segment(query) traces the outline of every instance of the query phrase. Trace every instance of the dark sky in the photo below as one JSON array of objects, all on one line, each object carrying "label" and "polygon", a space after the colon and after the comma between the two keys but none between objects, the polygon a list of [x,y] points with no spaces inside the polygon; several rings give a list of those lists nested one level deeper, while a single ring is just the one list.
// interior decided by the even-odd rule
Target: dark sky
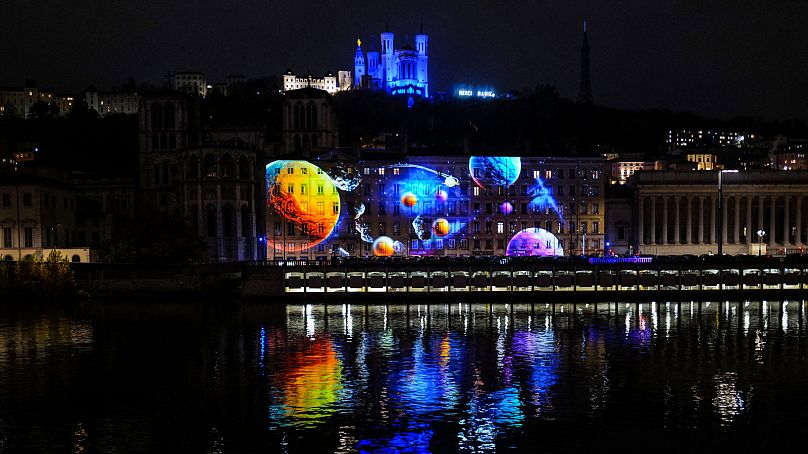
[{"label": "dark sky", "polygon": [[365,1],[151,0],[0,0],[0,85],[21,85],[27,77],[62,91],[79,91],[92,82],[102,89],[122,84],[130,77],[159,84],[167,71],[196,70],[205,72],[214,83],[232,72],[254,77],[277,74],[290,67],[301,73],[352,68],[356,36],[361,37],[366,50],[388,23],[400,46],[406,33],[416,34],[421,16],[430,38],[430,77],[433,91],[446,90],[455,82],[487,83],[506,91],[546,82],[557,86],[563,96],[575,98],[577,90],[582,19],[588,17],[592,55],[592,86],[596,103],[614,107],[683,109],[721,118],[749,114],[767,119],[808,118],[808,0],[532,0]]}]

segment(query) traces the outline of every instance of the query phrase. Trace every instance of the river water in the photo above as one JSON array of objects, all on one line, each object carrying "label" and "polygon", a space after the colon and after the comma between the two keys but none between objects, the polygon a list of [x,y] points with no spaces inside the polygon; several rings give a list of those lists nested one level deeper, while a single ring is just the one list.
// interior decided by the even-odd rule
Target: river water
[{"label": "river water", "polygon": [[804,447],[804,416],[808,403],[808,334],[805,301],[684,302],[572,304],[544,299],[533,304],[466,304],[456,301],[430,305],[281,305],[224,303],[118,302],[36,307],[5,302],[0,307],[0,452],[489,452],[510,449],[533,452],[649,451],[654,452],[772,451],[795,443]]}]

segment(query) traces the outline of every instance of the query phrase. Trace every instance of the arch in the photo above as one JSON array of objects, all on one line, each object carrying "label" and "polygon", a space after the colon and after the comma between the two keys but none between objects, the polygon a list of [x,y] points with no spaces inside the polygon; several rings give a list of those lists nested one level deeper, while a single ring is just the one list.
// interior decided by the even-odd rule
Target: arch
[{"label": "arch", "polygon": [[80,263],[81,261],[80,256],[78,255],[72,255],[71,259],[71,263]]},{"label": "arch", "polygon": [[241,220],[241,231],[242,237],[250,237],[252,229],[251,226],[251,221],[250,210],[247,205],[242,205],[240,210]]},{"label": "arch", "polygon": [[221,176],[224,178],[229,178],[234,176],[234,162],[232,158],[229,154],[224,154],[221,159]]},{"label": "arch", "polygon": [[163,107],[164,111],[163,120],[163,124],[165,129],[175,129],[176,125],[175,124],[175,116],[174,107],[172,103],[166,102]]},{"label": "arch", "polygon": [[5,261],[14,261],[13,257],[10,255],[6,255],[4,258]]},{"label": "arch", "polygon": [[162,107],[159,102],[155,102],[150,105],[149,111],[151,115],[151,129],[161,129],[163,124],[163,111]]},{"label": "arch", "polygon": [[199,176],[199,164],[198,159],[196,155],[191,155],[189,160],[188,171],[188,179],[197,179]]},{"label": "arch", "polygon": [[208,237],[215,237],[217,234],[217,218],[216,207],[212,204],[208,204],[205,211],[206,221],[206,232]]},{"label": "arch", "polygon": [[222,231],[224,237],[232,237],[234,233],[235,221],[234,217],[233,208],[231,204],[225,204],[222,209],[222,219],[223,233]]},{"label": "arch", "polygon": [[242,179],[249,179],[251,176],[249,161],[246,156],[243,155],[239,157],[238,164],[238,177]]},{"label": "arch", "polygon": [[206,177],[214,178],[217,177],[217,165],[215,156],[212,154],[207,154],[204,158],[204,162],[203,169],[205,178]]}]

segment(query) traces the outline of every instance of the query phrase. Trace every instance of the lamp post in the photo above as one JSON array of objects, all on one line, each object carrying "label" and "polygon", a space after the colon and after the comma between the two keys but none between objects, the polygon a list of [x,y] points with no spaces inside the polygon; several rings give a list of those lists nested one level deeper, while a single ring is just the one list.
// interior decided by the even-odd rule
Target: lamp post
[{"label": "lamp post", "polygon": [[758,247],[759,258],[762,254],[762,240],[763,238],[766,234],[765,230],[761,229],[760,228],[757,232],[759,248]]},{"label": "lamp post", "polygon": [[718,201],[717,205],[718,213],[718,241],[717,252],[719,256],[723,255],[723,225],[725,221],[723,218],[723,194],[722,175],[725,173],[738,173],[738,170],[720,170],[718,173]]}]

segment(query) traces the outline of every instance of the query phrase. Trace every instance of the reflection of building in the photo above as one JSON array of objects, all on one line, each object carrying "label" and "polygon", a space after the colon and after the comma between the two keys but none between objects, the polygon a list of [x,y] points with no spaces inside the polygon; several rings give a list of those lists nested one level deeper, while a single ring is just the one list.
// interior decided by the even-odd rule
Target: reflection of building
[{"label": "reflection of building", "polygon": [[258,200],[263,200],[263,186],[257,170],[260,165],[261,136],[249,128],[205,129],[198,121],[198,106],[191,97],[176,92],[149,93],[142,97],[140,113],[140,209],[146,213],[158,212],[185,219],[207,243],[210,259],[228,261],[257,259],[261,224],[258,220],[262,205]]},{"label": "reflection of building", "polygon": [[[723,174],[722,189],[724,202],[720,214],[717,200],[719,195],[718,172],[638,172],[626,183],[633,191],[635,248],[644,254],[696,254],[717,253],[717,238],[723,238],[723,252],[729,254],[754,254],[759,241],[767,243],[770,251],[802,247],[806,242],[808,211],[804,195],[808,189],[808,174],[799,171],[791,172],[751,171]],[[757,230],[766,231],[765,237],[758,239]]]},{"label": "reflection of building", "polygon": [[191,95],[205,97],[207,93],[207,83],[205,75],[199,72],[178,72],[178,73],[171,75],[172,89],[181,92]]},{"label": "reflection of building", "polygon": [[330,95],[322,90],[309,87],[300,89],[288,91],[285,96],[283,115],[283,140],[286,153],[294,153],[299,156],[306,154],[312,149],[320,148],[327,149],[337,146],[337,124],[335,115],[331,106]]},{"label": "reflection of building", "polygon": [[[395,49],[394,34],[388,31],[383,32],[380,36],[381,52],[376,51],[375,47],[368,51],[366,59],[361,46],[361,41],[357,39],[357,46],[354,58],[354,83],[357,88],[366,88],[383,90],[392,94],[429,96],[428,70],[428,35],[424,34],[422,27],[420,33],[415,36],[415,48],[411,47],[407,40],[401,48]],[[367,77],[367,82],[363,82],[363,76]]]},{"label": "reflection of building", "polygon": [[[397,255],[432,255],[445,256],[484,255],[505,255],[510,240],[518,233],[528,229],[543,229],[555,235],[557,243],[534,245],[530,248],[552,251],[559,248],[566,254],[600,254],[604,247],[604,215],[605,162],[601,159],[480,157],[473,160],[463,156],[412,156],[401,162],[369,157],[358,158],[331,152],[311,161],[329,175],[339,189],[336,194],[337,208],[326,202],[318,203],[313,194],[328,196],[328,187],[313,180],[299,184],[267,175],[273,181],[283,181],[283,187],[275,187],[296,216],[283,215],[276,210],[267,211],[268,242],[277,246],[268,250],[268,258],[275,256],[317,258],[336,253],[358,256],[372,256],[372,242],[380,237],[389,237],[389,243]],[[325,220],[331,210],[339,214],[338,221],[320,226],[299,213],[309,212]],[[303,161],[289,161],[275,170],[293,175],[307,166]],[[328,237],[320,243],[312,232],[322,232]],[[509,160],[512,167],[502,170]],[[268,197],[279,197],[271,192]]]}]

